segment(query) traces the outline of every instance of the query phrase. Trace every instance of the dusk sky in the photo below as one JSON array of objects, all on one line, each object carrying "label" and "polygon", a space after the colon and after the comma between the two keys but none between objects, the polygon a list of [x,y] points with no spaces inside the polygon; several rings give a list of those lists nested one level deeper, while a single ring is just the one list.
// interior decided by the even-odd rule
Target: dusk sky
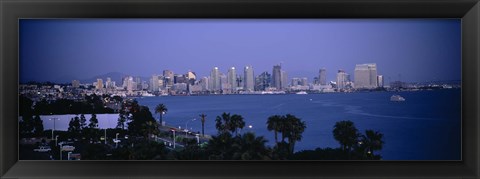
[{"label": "dusk sky", "polygon": [[310,82],[317,76],[320,68],[327,68],[327,81],[335,80],[337,70],[344,69],[354,79],[353,72],[355,64],[376,63],[379,76],[384,74],[386,82],[397,80],[412,82],[420,82],[438,80],[461,80],[461,19],[280,19],[103,19],[21,19],[19,40],[20,48],[20,82],[35,81],[54,81],[63,80],[67,82],[76,79],[86,79],[111,72],[119,72],[127,75],[149,77],[153,74],[161,74],[166,68],[177,74],[184,74],[190,70],[196,73],[198,77],[208,76],[212,68],[216,66],[224,73],[232,66],[237,68],[237,74],[243,74],[243,66],[252,65],[256,76],[265,71],[272,73],[272,66],[282,63],[282,69],[288,72],[288,77],[307,77]]}]

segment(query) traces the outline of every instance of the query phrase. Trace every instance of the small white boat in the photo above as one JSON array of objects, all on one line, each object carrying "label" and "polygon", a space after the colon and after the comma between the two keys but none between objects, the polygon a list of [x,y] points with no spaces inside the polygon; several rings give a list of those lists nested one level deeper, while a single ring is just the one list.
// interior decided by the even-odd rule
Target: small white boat
[{"label": "small white boat", "polygon": [[405,98],[399,95],[392,95],[390,99],[390,101],[400,102],[405,101]]},{"label": "small white boat", "polygon": [[301,92],[297,92],[296,94],[300,94],[303,95],[308,94],[308,93],[304,91],[299,91]]}]

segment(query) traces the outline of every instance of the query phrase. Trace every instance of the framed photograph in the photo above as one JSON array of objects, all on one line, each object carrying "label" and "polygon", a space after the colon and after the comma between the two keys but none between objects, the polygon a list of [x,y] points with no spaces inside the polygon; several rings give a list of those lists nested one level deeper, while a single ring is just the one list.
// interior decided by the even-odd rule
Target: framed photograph
[{"label": "framed photograph", "polygon": [[478,177],[479,156],[478,67],[479,21],[479,1],[432,1],[416,3],[410,1],[340,2],[319,1],[289,2],[285,1],[257,2],[250,1],[232,2],[221,1],[187,2],[148,1],[140,2],[40,1],[36,2],[5,2],[2,6],[2,101],[1,175],[8,178],[41,177],[246,177],[454,177]]}]

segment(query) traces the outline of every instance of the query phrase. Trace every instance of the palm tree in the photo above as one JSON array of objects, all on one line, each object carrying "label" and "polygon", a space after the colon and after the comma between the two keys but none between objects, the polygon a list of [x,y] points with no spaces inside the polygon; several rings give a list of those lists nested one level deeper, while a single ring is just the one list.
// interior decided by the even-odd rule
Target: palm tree
[{"label": "palm tree", "polygon": [[252,160],[261,160],[270,159],[269,155],[270,149],[265,145],[268,141],[262,136],[255,136],[255,134],[250,132],[249,132],[235,138],[235,142],[232,144],[232,148],[236,148],[237,149],[233,154],[233,158],[231,159]]},{"label": "palm tree", "polygon": [[231,121],[230,123],[231,118],[230,113],[225,113],[224,111],[221,116],[217,116],[215,122],[216,120],[216,128],[220,134],[225,133],[227,133],[230,129],[231,128],[230,125]]},{"label": "palm tree", "polygon": [[158,104],[155,109],[155,113],[159,113],[160,115],[160,125],[162,125],[163,121],[163,116],[168,110],[164,104]]},{"label": "palm tree", "polygon": [[346,121],[341,121],[337,122],[334,126],[333,134],[335,139],[341,144],[341,147],[343,151],[350,151],[352,147],[353,146],[357,143],[359,134],[353,122],[348,120]]},{"label": "palm tree", "polygon": [[364,156],[367,152],[369,156],[374,156],[374,155],[373,151],[380,150],[383,148],[384,141],[383,140],[383,134],[377,131],[370,130],[366,130],[365,133],[365,135],[362,135],[362,144],[364,145],[365,151]]},{"label": "palm tree", "polygon": [[233,132],[235,132],[235,135],[238,135],[238,129],[243,129],[243,128],[245,125],[245,123],[242,116],[240,115],[234,114],[233,116],[232,114],[231,121],[231,125],[230,123],[231,129],[229,129]]},{"label": "palm tree", "polygon": [[302,133],[305,131],[306,127],[306,123],[295,116],[290,114],[287,114],[285,117],[285,123],[287,124],[286,129],[286,136],[288,137],[289,145],[289,150],[291,154],[293,153],[295,144],[297,141],[301,141],[302,137]]},{"label": "palm tree", "polygon": [[267,129],[270,131],[274,131],[275,142],[278,143],[278,139],[277,134],[281,129],[281,124],[282,116],[278,115],[272,115],[274,116],[270,116],[267,121]]},{"label": "palm tree", "polygon": [[226,133],[231,132],[233,135],[234,131],[237,136],[238,134],[238,129],[243,129],[244,125],[245,127],[245,121],[244,123],[243,118],[241,115],[233,114],[235,115],[230,115],[230,113],[226,113],[224,112],[221,116],[217,116],[216,119],[216,127],[219,133]]},{"label": "palm tree", "polygon": [[204,136],[204,125],[206,120],[206,116],[208,115],[206,115],[202,113],[203,114],[198,115],[201,117],[202,129],[202,136]]}]

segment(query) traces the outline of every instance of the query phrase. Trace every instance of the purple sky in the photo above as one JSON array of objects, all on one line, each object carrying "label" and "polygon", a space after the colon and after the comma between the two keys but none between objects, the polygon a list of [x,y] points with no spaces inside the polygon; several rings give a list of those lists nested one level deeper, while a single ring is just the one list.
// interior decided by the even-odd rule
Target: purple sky
[{"label": "purple sky", "polygon": [[199,77],[207,76],[214,66],[218,66],[224,74],[231,65],[243,71],[243,66],[252,65],[256,76],[264,71],[272,72],[273,65],[283,63],[282,68],[288,72],[288,77],[306,77],[311,81],[317,75],[320,68],[327,68],[327,80],[333,80],[338,69],[344,69],[353,76],[354,64],[369,63],[377,63],[378,73],[384,75],[386,80],[399,80],[417,82],[437,80],[461,80],[461,19],[289,19],[150,19],[21,19],[20,23],[20,81],[56,81],[60,79],[84,79],[111,72],[120,72],[128,75],[149,77],[153,74],[162,74],[163,69],[169,69],[182,75],[189,70],[195,71]]}]

